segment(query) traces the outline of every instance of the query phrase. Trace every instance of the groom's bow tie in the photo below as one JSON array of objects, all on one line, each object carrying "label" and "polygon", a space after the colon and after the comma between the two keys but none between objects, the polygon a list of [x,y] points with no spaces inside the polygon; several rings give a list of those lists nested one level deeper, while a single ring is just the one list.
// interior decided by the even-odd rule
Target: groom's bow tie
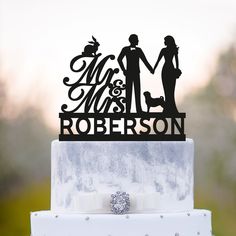
[{"label": "groom's bow tie", "polygon": [[132,50],[136,50],[136,47],[130,47],[131,52]]}]

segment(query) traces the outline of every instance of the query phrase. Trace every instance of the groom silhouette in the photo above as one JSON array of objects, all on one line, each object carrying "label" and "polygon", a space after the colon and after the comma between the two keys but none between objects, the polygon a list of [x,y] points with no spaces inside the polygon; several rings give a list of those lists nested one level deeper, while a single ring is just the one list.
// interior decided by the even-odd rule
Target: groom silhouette
[{"label": "groom silhouette", "polygon": [[[145,65],[149,70],[152,73],[154,73],[153,69],[148,62],[141,48],[137,47],[139,40],[138,41],[138,36],[135,34],[131,34],[129,38],[130,46],[124,47],[121,52],[117,59],[121,69],[126,77],[126,113],[130,113],[131,108],[132,94],[132,84],[134,87],[135,97],[136,107],[136,111],[137,113],[141,113],[142,111],[140,97],[140,76],[139,59],[141,59]],[[123,63],[123,58],[126,57],[126,69]]]}]

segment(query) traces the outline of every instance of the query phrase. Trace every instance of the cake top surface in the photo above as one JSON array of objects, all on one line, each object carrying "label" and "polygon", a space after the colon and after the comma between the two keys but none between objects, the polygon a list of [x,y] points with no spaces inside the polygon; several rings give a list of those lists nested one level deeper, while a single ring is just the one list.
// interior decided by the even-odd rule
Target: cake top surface
[{"label": "cake top surface", "polygon": [[[165,144],[165,143],[168,144],[183,144],[187,143],[191,144],[194,143],[193,139],[189,138],[185,138],[187,139],[184,141],[155,141],[154,144],[160,143]],[[64,144],[69,143],[67,144],[72,143],[70,144],[79,143],[91,143],[90,141],[84,141],[80,140],[74,141],[64,141],[62,142],[58,139],[56,139],[52,141],[52,144],[62,143],[60,144],[66,143]],[[138,141],[108,141],[105,143],[122,143],[120,144],[130,143],[137,144],[137,142]],[[141,144],[152,143],[152,141],[142,141],[138,142],[139,143]],[[101,141],[94,141],[93,143],[101,143],[101,144],[105,142]]]}]

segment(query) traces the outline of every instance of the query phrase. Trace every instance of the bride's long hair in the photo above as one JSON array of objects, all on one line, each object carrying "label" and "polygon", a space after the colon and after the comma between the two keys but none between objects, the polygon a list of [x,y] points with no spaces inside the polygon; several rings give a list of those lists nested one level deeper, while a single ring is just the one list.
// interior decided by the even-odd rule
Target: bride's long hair
[{"label": "bride's long hair", "polygon": [[169,35],[164,38],[164,39],[166,43],[167,48],[171,50],[172,51],[174,52],[172,53],[178,53],[178,51],[179,47],[177,46],[173,37]]}]

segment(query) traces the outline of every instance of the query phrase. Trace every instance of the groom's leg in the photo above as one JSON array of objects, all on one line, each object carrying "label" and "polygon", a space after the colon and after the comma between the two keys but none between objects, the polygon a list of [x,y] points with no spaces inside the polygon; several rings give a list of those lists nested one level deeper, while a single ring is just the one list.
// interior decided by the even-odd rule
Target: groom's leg
[{"label": "groom's leg", "polygon": [[132,94],[132,78],[129,76],[127,76],[126,79],[126,112],[129,113],[130,113],[131,108]]},{"label": "groom's leg", "polygon": [[135,75],[134,82],[135,95],[136,109],[137,113],[141,113],[142,111],[141,104],[140,89],[140,75],[139,73]]}]

